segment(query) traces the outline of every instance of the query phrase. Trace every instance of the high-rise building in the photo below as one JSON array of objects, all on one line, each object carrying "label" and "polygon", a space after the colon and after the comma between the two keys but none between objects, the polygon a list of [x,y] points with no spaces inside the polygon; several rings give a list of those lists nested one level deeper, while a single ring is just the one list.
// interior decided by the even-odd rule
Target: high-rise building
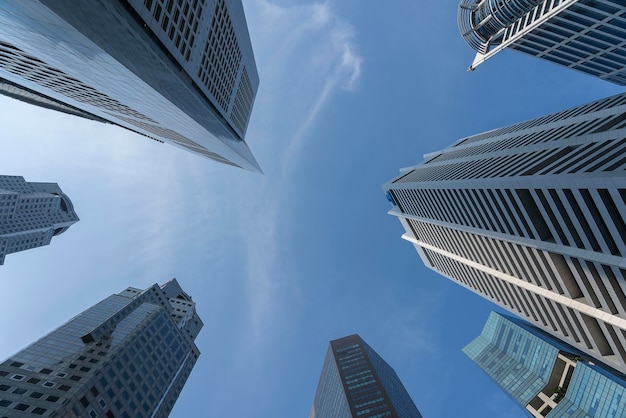
[{"label": "high-rise building", "polygon": [[0,175],[0,266],[4,263],[5,255],[49,244],[52,238],[64,232],[79,219],[68,196],[64,194],[56,183],[40,183],[26,182],[23,177]]},{"label": "high-rise building", "polygon": [[609,417],[616,418],[626,416],[626,383],[625,376],[599,364],[595,364],[585,357],[583,353],[534,327],[518,319],[492,312],[480,336],[465,347],[463,351],[509,395],[519,405],[524,408],[535,418],[580,417]]},{"label": "high-rise building", "polygon": [[98,121],[112,123],[161,142],[166,142],[220,162],[256,171],[261,171],[244,139],[259,81],[241,0],[121,0],[68,2],[59,0],[7,0],[0,3],[0,93],[29,103]]},{"label": "high-rise building", "polygon": [[540,328],[622,372],[626,372],[626,195],[626,93],[553,114],[461,139],[448,148],[426,155],[423,163],[401,171],[401,175],[383,186],[393,206],[389,213],[398,217],[406,232],[402,237],[413,244],[426,266],[529,321]]},{"label": "high-rise building", "polygon": [[506,48],[512,49],[568,67],[622,85],[626,85],[626,45],[623,41],[626,37],[626,4],[621,0],[460,0],[458,12],[458,25],[463,38],[477,53],[470,70],[474,69],[486,60]]},{"label": "high-rise building", "polygon": [[331,341],[325,360],[309,418],[354,418],[358,417],[371,418],[387,417],[396,418],[422,418],[420,413],[395,372],[361,337],[356,334]]},{"label": "high-rise building", "polygon": [[9,358],[0,364],[0,416],[21,417],[37,415],[45,417],[167,417],[180,393],[200,353],[194,342],[203,325],[195,310],[195,305],[190,296],[183,290],[174,278],[162,286],[154,285],[144,290],[130,287],[118,294],[112,295],[83,312],[49,334]]}]

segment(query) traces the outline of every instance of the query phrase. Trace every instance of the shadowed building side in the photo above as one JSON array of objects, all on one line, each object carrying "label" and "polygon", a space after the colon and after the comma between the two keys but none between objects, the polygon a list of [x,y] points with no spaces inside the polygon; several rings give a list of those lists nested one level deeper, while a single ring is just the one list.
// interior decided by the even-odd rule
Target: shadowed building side
[{"label": "shadowed building side", "polygon": [[241,0],[228,1],[224,0],[121,0],[103,1],[91,0],[74,3],[58,0],[11,0],[0,4],[0,93],[29,103],[98,121],[106,121],[161,142],[165,142],[223,163],[255,171],[261,170],[244,140],[259,81]]},{"label": "shadowed building side", "polygon": [[196,312],[195,305],[190,296],[182,290],[175,278],[161,286],[156,284],[144,290],[130,287],[120,293],[110,296],[76,316],[68,322],[6,360],[0,364],[0,415],[19,418],[36,416],[51,417],[168,417],[200,353],[194,342],[203,325]]},{"label": "shadowed building side", "polygon": [[350,418],[355,417],[376,418],[380,417],[401,418],[421,418],[421,415],[394,370],[370,347],[357,334],[331,341],[325,360],[315,397],[309,418]]}]

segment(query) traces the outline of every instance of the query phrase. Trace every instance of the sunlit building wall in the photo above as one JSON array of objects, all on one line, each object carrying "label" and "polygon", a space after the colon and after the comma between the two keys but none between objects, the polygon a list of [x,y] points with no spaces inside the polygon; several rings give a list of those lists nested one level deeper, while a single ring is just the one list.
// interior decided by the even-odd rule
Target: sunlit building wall
[{"label": "sunlit building wall", "polygon": [[463,349],[466,355],[502,388],[508,396],[535,418],[553,418],[571,416],[621,417],[626,416],[626,383],[625,376],[590,360],[577,350],[527,323],[518,319],[492,312],[481,334]]},{"label": "sunlit building wall", "polygon": [[398,217],[405,230],[403,238],[413,244],[426,266],[529,321],[540,328],[622,372],[626,371],[626,194],[626,93],[553,114],[460,139],[450,147],[427,155],[421,164],[402,170],[400,175],[383,186],[392,205],[390,214]]},{"label": "sunlit building wall", "polygon": [[26,182],[22,176],[14,176],[0,175],[0,265],[4,264],[5,255],[50,244],[53,237],[61,234],[80,219],[75,212],[71,201],[67,195],[63,193],[57,183],[44,183]]}]

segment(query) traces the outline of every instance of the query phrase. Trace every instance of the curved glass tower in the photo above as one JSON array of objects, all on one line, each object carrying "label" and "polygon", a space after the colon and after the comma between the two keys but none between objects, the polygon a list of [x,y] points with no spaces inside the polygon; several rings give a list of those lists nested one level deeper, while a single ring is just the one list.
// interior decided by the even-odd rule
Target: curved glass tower
[{"label": "curved glass tower", "polygon": [[485,61],[505,48],[509,48],[595,76],[620,85],[626,85],[626,45],[623,41],[626,37],[626,4],[620,0],[461,0],[458,9],[458,23],[461,34],[469,46],[478,53],[468,70],[473,70]]},{"label": "curved glass tower", "polygon": [[484,52],[486,46],[500,43],[503,29],[514,23],[544,0],[461,0],[458,12],[458,22],[461,33],[466,42],[477,52]]}]

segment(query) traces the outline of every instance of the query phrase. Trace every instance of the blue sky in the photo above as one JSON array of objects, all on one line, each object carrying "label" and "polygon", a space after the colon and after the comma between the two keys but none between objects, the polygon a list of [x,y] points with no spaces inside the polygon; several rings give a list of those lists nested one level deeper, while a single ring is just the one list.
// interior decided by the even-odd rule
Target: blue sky
[{"label": "blue sky", "polygon": [[455,1],[395,0],[387,3],[347,0],[322,2],[287,0],[243,0],[261,81],[246,139],[266,174],[260,175],[222,165],[119,129],[0,98],[1,174],[23,175],[27,181],[57,181],[73,202],[81,221],[46,247],[7,256],[0,270],[0,292],[4,297],[5,315],[0,316],[0,356],[7,357],[102,298],[131,286],[144,287],[176,277],[195,301],[205,326],[197,340],[202,354],[171,416],[176,417],[307,417],[329,340],[358,332],[397,372],[425,417],[521,417],[525,416],[460,350],[478,334],[494,306],[424,267],[411,245],[401,239],[402,227],[392,215],[380,185],[398,174],[398,169],[420,162],[423,154],[446,147],[459,138],[573,106],[623,91],[617,86],[507,50],[471,73],[465,71],[474,55],[458,34]]}]

